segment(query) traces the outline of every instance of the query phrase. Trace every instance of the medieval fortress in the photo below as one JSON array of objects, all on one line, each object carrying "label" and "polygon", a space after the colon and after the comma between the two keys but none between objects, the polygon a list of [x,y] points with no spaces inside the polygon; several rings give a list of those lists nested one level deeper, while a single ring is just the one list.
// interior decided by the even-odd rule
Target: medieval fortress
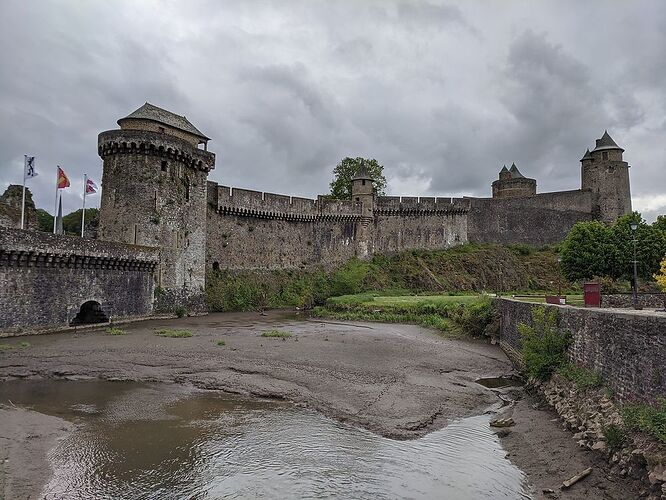
[{"label": "medieval fortress", "polygon": [[502,169],[492,185],[492,198],[452,198],[375,195],[371,176],[362,167],[353,179],[352,200],[310,199],[229,187],[206,180],[215,166],[215,154],[207,150],[209,138],[183,117],[147,103],[117,123],[121,128],[100,133],[97,150],[104,163],[98,239],[83,239],[15,229],[15,202],[0,199],[0,227],[0,249],[0,334],[45,330],[91,321],[148,316],[183,305],[191,311],[203,311],[206,273],[216,270],[332,268],[348,260],[411,249],[437,250],[467,242],[542,245],[561,241],[576,221],[592,220],[610,222],[631,211],[629,165],[622,159],[623,151],[606,132],[581,159],[581,189],[537,194],[536,180],[524,177],[515,165]]}]

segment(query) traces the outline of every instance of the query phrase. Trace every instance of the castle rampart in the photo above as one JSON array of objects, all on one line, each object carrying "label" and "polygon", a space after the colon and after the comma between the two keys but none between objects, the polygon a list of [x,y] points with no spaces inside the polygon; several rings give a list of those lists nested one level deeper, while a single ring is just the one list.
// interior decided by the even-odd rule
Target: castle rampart
[{"label": "castle rampart", "polygon": [[159,252],[153,248],[54,235],[42,232],[0,228],[0,336],[64,328],[70,325],[86,303],[96,303],[103,318],[115,320],[148,316],[153,313],[154,285],[153,274],[159,262]]}]

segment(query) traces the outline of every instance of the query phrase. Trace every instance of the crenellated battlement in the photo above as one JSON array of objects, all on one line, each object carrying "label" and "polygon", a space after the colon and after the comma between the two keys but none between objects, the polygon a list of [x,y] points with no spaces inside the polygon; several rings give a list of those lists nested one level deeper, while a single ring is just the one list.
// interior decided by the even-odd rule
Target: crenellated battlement
[{"label": "crenellated battlement", "polygon": [[459,215],[467,213],[470,207],[469,200],[462,198],[438,197],[386,196],[381,196],[376,198],[376,206],[374,213],[382,215],[394,215],[398,216],[403,215],[423,216],[434,215]]},{"label": "crenellated battlement", "polygon": [[135,130],[112,130],[98,134],[98,153],[101,158],[116,155],[143,155],[163,158],[179,162],[191,168],[207,172],[213,169],[215,164],[215,154],[210,152],[198,149],[186,141],[176,137],[154,132]]}]

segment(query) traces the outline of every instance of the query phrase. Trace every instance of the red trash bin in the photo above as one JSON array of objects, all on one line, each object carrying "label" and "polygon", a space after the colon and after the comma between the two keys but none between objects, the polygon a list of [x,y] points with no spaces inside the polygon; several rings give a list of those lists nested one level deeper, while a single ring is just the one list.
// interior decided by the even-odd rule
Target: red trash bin
[{"label": "red trash bin", "polygon": [[583,284],[584,298],[584,303],[586,307],[601,307],[601,293],[600,289],[601,287],[600,283],[589,282]]}]

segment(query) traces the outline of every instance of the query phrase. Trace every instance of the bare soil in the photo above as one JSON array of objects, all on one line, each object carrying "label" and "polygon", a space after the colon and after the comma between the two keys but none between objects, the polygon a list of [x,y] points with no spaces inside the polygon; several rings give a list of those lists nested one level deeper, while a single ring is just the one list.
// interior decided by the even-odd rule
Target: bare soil
[{"label": "bare soil", "polygon": [[[30,337],[31,347],[0,351],[0,381],[17,378],[98,379],[191,384],[200,388],[283,399],[315,409],[330,417],[349,422],[394,439],[412,439],[446,426],[450,420],[482,413],[499,401],[496,392],[475,382],[478,378],[503,376],[513,372],[510,362],[499,348],[480,341],[448,338],[418,326],[368,323],[342,323],[294,318],[282,312],[270,312],[264,316],[254,313],[232,313],[168,320],[154,320],[120,326],[127,335],[110,335],[104,329]],[[554,415],[534,410],[526,398],[510,409],[516,424],[503,439],[510,459],[526,472],[538,498],[542,488],[554,488],[592,462],[559,425]],[[13,478],[22,463],[42,459],[58,435],[68,431],[66,425],[57,419],[48,422],[35,420],[36,434],[47,436],[27,455],[6,450],[10,465],[4,472]],[[624,487],[596,471],[560,498],[629,498]],[[38,414],[10,408],[0,413],[0,442],[27,442],[25,434],[16,434],[16,427],[2,415]],[[155,331],[166,328],[192,331],[190,338],[168,338],[155,335]],[[275,329],[291,333],[290,338],[266,338],[260,334]],[[46,481],[44,474],[36,474],[27,484]],[[4,340],[17,345],[26,338]]]}]

